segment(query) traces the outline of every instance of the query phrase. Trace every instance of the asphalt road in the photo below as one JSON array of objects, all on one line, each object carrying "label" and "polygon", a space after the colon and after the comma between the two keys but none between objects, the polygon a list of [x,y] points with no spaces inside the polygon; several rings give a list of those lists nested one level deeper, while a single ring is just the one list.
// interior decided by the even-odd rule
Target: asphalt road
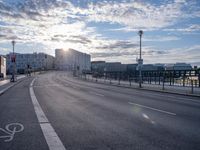
[{"label": "asphalt road", "polygon": [[[146,91],[125,88],[106,85],[88,82],[72,77],[65,72],[50,72],[44,74],[38,75],[33,84],[35,95],[41,107],[49,122],[55,131],[66,149],[75,150],[147,150],[196,150],[200,149],[200,98]],[[5,138],[1,138],[2,132],[0,129],[0,149],[5,150],[25,150],[29,149],[33,150],[37,149],[44,150],[49,149],[46,141],[44,137],[36,116],[29,92],[30,84],[34,77],[26,79],[15,86],[1,96],[0,97],[0,128],[5,128],[5,126],[11,123],[21,123],[24,127],[23,131],[16,133],[12,141],[4,142]]]}]

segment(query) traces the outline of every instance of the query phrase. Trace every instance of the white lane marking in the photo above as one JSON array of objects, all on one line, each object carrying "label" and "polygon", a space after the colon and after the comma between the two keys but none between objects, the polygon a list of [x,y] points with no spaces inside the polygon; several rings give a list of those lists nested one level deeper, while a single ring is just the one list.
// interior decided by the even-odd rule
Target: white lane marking
[{"label": "white lane marking", "polygon": [[95,92],[91,91],[89,93],[99,96],[104,97],[105,95]]},{"label": "white lane marking", "polygon": [[8,135],[4,135],[0,136],[0,138],[7,138],[3,141],[5,142],[9,142],[13,140],[14,138],[15,133],[22,132],[24,130],[24,126],[22,124],[18,123],[10,123],[12,124],[7,124],[5,127],[5,129],[1,128],[0,127],[0,131],[4,132],[4,133]]},{"label": "white lane marking", "polygon": [[47,84],[45,85],[34,85],[34,87],[55,87],[60,86],[62,85],[56,84]]},{"label": "white lane marking", "polygon": [[51,125],[50,123],[42,123],[44,124],[40,124],[42,130],[46,140],[48,144],[50,150],[65,150],[65,148],[63,144],[57,135],[55,131]]},{"label": "white lane marking", "polygon": [[165,113],[171,115],[177,115],[174,113],[163,110],[158,109],[151,107],[143,105],[137,104],[138,103],[128,102],[129,104],[134,105],[145,108],[149,109],[163,113]]},{"label": "white lane marking", "polygon": [[30,86],[30,91],[29,89],[31,98],[33,104],[36,115],[41,128],[46,141],[50,150],[66,150],[66,149],[60,139],[55,131],[49,122],[42,109],[35,95],[33,88],[33,84],[36,78],[34,78],[31,83]]},{"label": "white lane marking", "polygon": [[71,87],[75,89],[80,90],[80,88],[79,87],[71,86]]}]

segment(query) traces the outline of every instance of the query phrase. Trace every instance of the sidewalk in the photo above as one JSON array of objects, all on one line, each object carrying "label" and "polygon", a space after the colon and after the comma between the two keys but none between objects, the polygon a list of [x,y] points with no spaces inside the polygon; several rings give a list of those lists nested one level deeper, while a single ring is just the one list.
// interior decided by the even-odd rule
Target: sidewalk
[{"label": "sidewalk", "polygon": [[18,75],[17,77],[17,81],[13,83],[14,82],[10,82],[10,79],[1,80],[0,83],[0,95],[1,95],[9,89],[15,85],[19,82],[22,81],[20,80],[26,77],[25,75]]},{"label": "sidewalk", "polygon": [[[193,90],[191,86],[184,86],[186,87],[180,86],[171,86],[166,84],[168,83],[165,83],[164,88],[163,90],[163,83],[159,84],[153,84],[143,83],[142,85],[142,89],[145,90],[158,91],[160,92],[171,93],[185,95],[196,96],[200,97],[200,87],[195,87],[194,85]],[[99,78],[98,77],[96,82],[96,78],[92,78],[91,76],[87,76],[87,80],[94,82],[100,83],[103,84],[108,84],[118,86],[129,88],[134,88],[139,89],[139,83],[134,82],[124,81],[121,80],[120,82],[117,80],[111,79],[113,80],[105,79]],[[84,80],[85,78],[83,77],[82,79]]]}]

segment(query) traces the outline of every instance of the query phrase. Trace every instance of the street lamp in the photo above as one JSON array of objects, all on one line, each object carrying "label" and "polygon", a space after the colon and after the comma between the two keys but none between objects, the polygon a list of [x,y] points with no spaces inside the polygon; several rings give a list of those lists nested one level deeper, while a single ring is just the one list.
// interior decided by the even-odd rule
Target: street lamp
[{"label": "street lamp", "polygon": [[138,30],[138,34],[140,37],[140,55],[138,61],[139,77],[139,86],[141,89],[142,85],[142,70],[143,60],[141,54],[142,56],[141,51],[142,51],[141,48],[141,44],[142,40],[141,42],[142,38],[143,32],[141,29],[139,32]]},{"label": "street lamp", "polygon": [[13,53],[11,58],[12,62],[12,66],[13,68],[11,81],[14,82],[15,82],[15,66],[16,58],[14,52],[14,47],[16,43],[14,40],[12,41],[11,41],[13,48]]}]

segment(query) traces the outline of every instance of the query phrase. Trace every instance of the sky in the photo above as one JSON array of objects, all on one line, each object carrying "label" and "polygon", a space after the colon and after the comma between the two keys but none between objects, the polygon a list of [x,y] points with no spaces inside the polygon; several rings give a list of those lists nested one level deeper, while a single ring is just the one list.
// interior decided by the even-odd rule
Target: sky
[{"label": "sky", "polygon": [[110,62],[136,63],[136,59],[139,55],[139,38],[138,31],[143,29],[142,44],[142,55],[145,64],[150,63],[169,63],[184,62],[200,66],[200,0],[0,0],[0,54],[4,55],[12,51],[12,40],[16,40],[15,49],[16,53],[23,53],[44,52],[55,56],[55,48],[61,48],[65,49],[72,48],[82,52],[91,54],[92,60],[102,60]]}]

